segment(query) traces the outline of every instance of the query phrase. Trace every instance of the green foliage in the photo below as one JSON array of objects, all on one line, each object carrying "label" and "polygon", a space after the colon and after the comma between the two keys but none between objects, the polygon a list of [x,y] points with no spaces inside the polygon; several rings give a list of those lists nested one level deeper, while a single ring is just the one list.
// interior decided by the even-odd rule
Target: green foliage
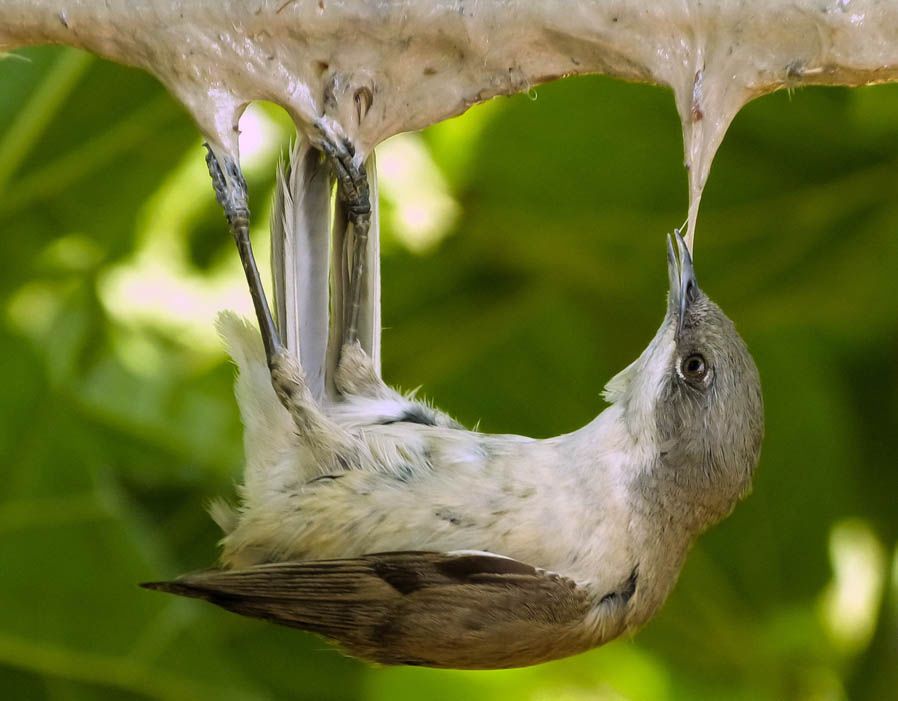
[{"label": "green foliage", "polygon": [[[664,611],[638,636],[572,659],[524,670],[490,673],[371,668],[340,656],[316,638],[141,590],[135,583],[206,566],[215,559],[217,533],[202,509],[209,497],[231,494],[241,466],[240,425],[231,394],[232,372],[215,341],[208,304],[246,303],[235,254],[205,178],[199,136],[183,110],[148,76],[71,51],[39,48],[0,63],[0,214],[6,224],[0,268],[0,456],[0,688],[8,699],[634,699],[887,699],[898,685],[898,235],[898,91],[895,87],[779,93],[751,104],[737,117],[712,171],[698,230],[696,259],[700,282],[738,323],[764,378],[768,432],[754,493],[723,525],[701,539]],[[387,199],[384,260],[385,376],[402,387],[422,386],[442,407],[487,430],[545,435],[572,430],[600,412],[602,384],[641,351],[662,315],[666,279],[663,234],[682,221],[686,205],[678,123],[670,94],[658,89],[586,77],[541,87],[536,101],[524,96],[493,101],[418,137],[459,213],[443,240],[411,247],[401,222],[402,192]],[[276,153],[268,150],[248,169],[261,245]],[[265,107],[280,138],[287,143],[283,117]]]}]

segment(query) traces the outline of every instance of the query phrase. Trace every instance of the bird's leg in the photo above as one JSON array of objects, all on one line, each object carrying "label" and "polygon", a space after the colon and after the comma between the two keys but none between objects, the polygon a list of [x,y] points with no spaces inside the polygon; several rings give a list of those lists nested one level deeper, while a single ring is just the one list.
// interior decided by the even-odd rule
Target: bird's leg
[{"label": "bird's leg", "polygon": [[384,398],[393,394],[380,378],[372,361],[359,343],[358,330],[362,292],[366,271],[368,238],[371,212],[370,188],[364,164],[356,165],[354,158],[355,152],[352,143],[347,140],[340,142],[325,139],[322,146],[332,165],[345,218],[352,226],[352,235],[348,243],[352,248],[348,256],[349,291],[344,323],[345,332],[335,379],[337,387],[341,394]]},{"label": "bird's leg", "polygon": [[254,257],[249,236],[249,213],[246,183],[237,163],[227,156],[221,164],[211,148],[207,145],[207,163],[217,198],[223,208],[243,266],[253,302],[265,350],[273,387],[280,401],[290,414],[302,440],[319,458],[322,464],[344,465],[350,462],[355,453],[354,442],[349,434],[326,417],[317,405],[304,379],[302,369],[282,343],[272,316]]},{"label": "bird's leg", "polygon": [[325,138],[322,143],[322,148],[331,162],[337,182],[338,196],[343,205],[347,219],[353,226],[348,308],[347,309],[345,344],[354,344],[358,339],[358,322],[364,273],[365,252],[367,245],[371,211],[370,190],[367,176],[363,163],[356,164],[354,160],[355,151],[351,142],[347,140],[340,142],[331,141]]},{"label": "bird's leg", "polygon": [[324,469],[342,469],[358,463],[358,441],[348,432],[329,418],[319,407],[310,389],[304,379],[303,372],[295,357],[285,351],[277,354],[271,367],[272,384],[281,402],[290,413],[298,435],[306,446],[316,457],[318,464]]},{"label": "bird's leg", "polygon": [[221,163],[210,146],[206,144],[207,152],[206,161],[218,202],[223,208],[232,235],[235,241],[248,284],[262,338],[269,367],[273,367],[276,356],[285,352],[274,322],[251,246],[249,234],[249,213],[246,182],[237,162],[226,155]]}]

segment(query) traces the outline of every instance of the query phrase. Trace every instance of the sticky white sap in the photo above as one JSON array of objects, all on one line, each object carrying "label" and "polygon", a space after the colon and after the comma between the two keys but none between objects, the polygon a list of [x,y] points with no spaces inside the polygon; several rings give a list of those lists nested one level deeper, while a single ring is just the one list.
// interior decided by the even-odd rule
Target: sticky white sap
[{"label": "sticky white sap", "polygon": [[874,0],[515,0],[285,0],[252,3],[245,0],[123,0],[64,2],[57,0],[4,0],[0,5],[0,49],[50,41],[77,46],[153,73],[183,102],[216,150],[238,157],[236,123],[247,102],[261,98],[282,105],[313,144],[323,135],[351,138],[361,158],[388,136],[428,125],[461,112],[477,102],[570,74],[599,73],[671,86],[682,122],[690,198],[687,239],[692,245],[701,194],[717,149],[734,115],[749,99],[788,85],[823,84],[857,85],[895,80],[898,75],[898,3]]}]

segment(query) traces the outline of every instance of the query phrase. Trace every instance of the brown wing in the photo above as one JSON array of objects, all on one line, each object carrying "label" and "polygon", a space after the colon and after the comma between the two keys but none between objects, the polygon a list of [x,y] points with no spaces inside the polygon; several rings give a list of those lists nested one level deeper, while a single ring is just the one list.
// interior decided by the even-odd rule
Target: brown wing
[{"label": "brown wing", "polygon": [[315,632],[340,642],[350,653],[375,662],[461,668],[500,668],[532,664],[582,651],[599,642],[584,624],[591,607],[591,598],[568,579],[504,557],[478,553],[399,552],[369,555],[354,559],[266,564],[238,570],[211,571],[185,576],[171,582],[144,584],[149,588],[206,600],[237,613]]}]

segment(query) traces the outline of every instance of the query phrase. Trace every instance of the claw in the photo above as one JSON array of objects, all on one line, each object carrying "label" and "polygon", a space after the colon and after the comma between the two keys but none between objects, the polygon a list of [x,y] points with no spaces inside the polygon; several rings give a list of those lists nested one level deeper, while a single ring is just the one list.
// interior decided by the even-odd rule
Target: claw
[{"label": "claw", "polygon": [[366,172],[363,165],[354,164],[355,147],[347,139],[337,144],[325,138],[322,143],[322,149],[330,160],[338,183],[338,191],[341,200],[345,203],[347,212],[350,216],[350,220],[354,223],[361,218],[370,214],[371,209],[370,200],[370,193]]}]

